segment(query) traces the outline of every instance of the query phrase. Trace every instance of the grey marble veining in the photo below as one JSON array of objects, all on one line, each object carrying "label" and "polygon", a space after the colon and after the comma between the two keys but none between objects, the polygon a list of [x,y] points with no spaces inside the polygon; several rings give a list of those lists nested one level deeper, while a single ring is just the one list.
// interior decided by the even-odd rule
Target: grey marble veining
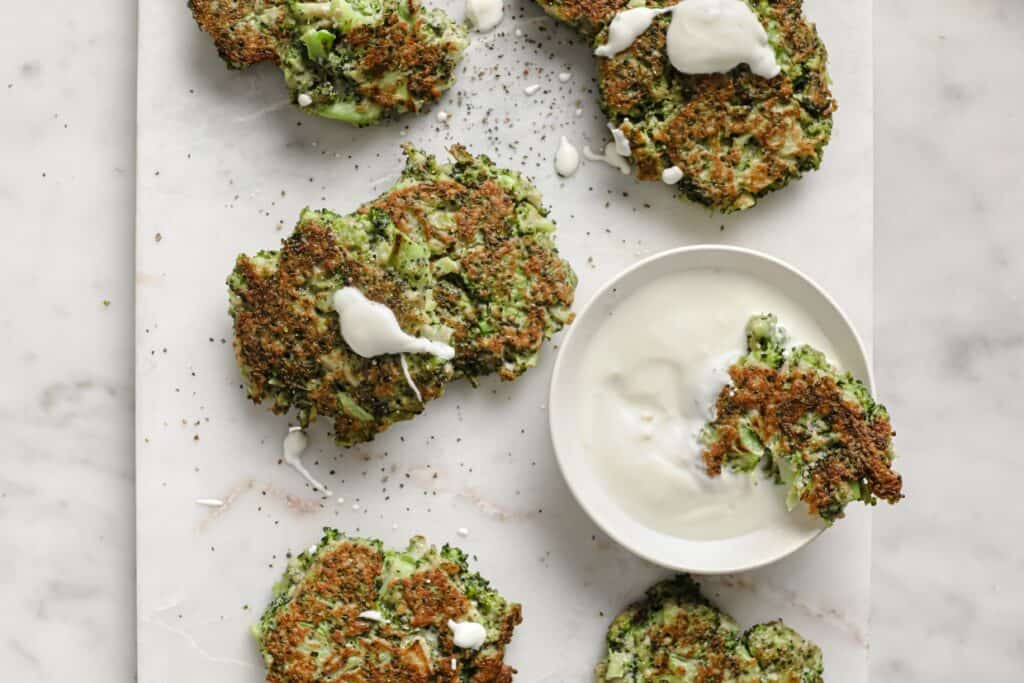
[{"label": "grey marble veining", "polygon": [[1,22],[5,37],[0,43],[0,218],[5,243],[0,274],[0,434],[0,604],[0,679],[7,681],[132,681],[135,656],[134,573],[134,506],[132,446],[132,367],[135,17],[133,3],[89,0],[78,3],[4,5]]},{"label": "grey marble veining", "polygon": [[[1018,66],[1024,56],[1024,6],[1018,0],[934,3],[876,3],[876,364],[881,393],[895,416],[909,498],[901,507],[879,510],[874,526],[871,644],[873,681],[1016,681],[1024,667],[1021,521],[1024,503],[1016,488],[1024,469],[1015,447],[1021,405],[1018,374],[1024,339],[1020,296],[1024,278],[1024,242],[1017,205],[1024,191]],[[0,217],[7,237],[0,280],[5,295],[0,309],[0,428],[6,437],[0,479],[0,659],[5,681],[131,681],[135,671],[134,526],[131,445],[135,3],[85,0],[71,5],[4,7],[4,26],[46,26],[46,42],[34,31],[9,31],[0,45]]]},{"label": "grey marble veining", "polygon": [[1020,526],[1024,516],[1024,460],[1018,447],[1023,401],[1020,389],[1024,354],[1024,222],[1020,209],[1024,191],[1024,121],[1020,66],[1024,58],[1024,3],[1014,0],[980,2],[876,3],[876,213],[876,364],[882,392],[894,416],[908,497],[905,503],[874,518],[872,653],[876,681],[1017,681],[1024,675],[1024,581],[1024,548]]}]

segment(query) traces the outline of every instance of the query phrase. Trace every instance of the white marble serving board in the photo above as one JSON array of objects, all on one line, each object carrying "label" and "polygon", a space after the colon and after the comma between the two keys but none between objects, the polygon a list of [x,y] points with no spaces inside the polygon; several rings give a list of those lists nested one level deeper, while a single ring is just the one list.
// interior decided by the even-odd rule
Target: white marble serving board
[{"label": "white marble serving board", "polygon": [[[601,163],[587,163],[568,181],[553,173],[553,152],[560,134],[598,149],[607,135],[595,103],[594,65],[585,45],[524,0],[506,4],[506,19],[494,33],[473,37],[457,85],[431,113],[362,131],[303,115],[288,105],[280,76],[273,66],[232,73],[223,67],[208,39],[196,29],[183,0],[141,0],[139,41],[136,407],[139,680],[143,683],[194,681],[256,683],[264,672],[247,626],[258,617],[288,554],[314,543],[325,524],[401,545],[414,533],[461,546],[479,559],[473,564],[506,595],[523,602],[525,619],[507,655],[524,683],[590,681],[609,618],[666,572],[633,557],[599,532],[571,498],[554,461],[547,432],[546,391],[558,340],[544,350],[540,364],[514,384],[455,385],[419,419],[396,426],[368,445],[343,452],[331,444],[323,424],[314,429],[308,464],[336,493],[323,500],[278,458],[288,421],[246,401],[234,363],[224,281],[237,253],[276,248],[304,205],[347,211],[386,188],[402,167],[398,143],[409,141],[438,154],[455,141],[533,176],[559,224],[558,245],[579,273],[578,303],[584,303],[604,280],[645,255],[680,245],[719,241],[760,249],[789,261],[817,279],[845,309],[866,341],[872,332],[872,52],[870,3],[808,0],[806,8],[828,45],[839,110],[823,169],[740,215],[722,217],[677,201],[661,184],[638,184]],[[702,581],[707,592],[745,625],[781,616],[823,647],[830,683],[866,681],[871,516],[859,508],[809,547],[766,570]],[[227,500],[221,510],[198,506],[199,497]],[[463,14],[461,3],[442,4],[456,16]],[[530,98],[522,89],[536,82],[542,89]],[[447,125],[437,121],[440,109],[452,113]],[[566,85],[556,78],[561,70],[573,73]]]}]

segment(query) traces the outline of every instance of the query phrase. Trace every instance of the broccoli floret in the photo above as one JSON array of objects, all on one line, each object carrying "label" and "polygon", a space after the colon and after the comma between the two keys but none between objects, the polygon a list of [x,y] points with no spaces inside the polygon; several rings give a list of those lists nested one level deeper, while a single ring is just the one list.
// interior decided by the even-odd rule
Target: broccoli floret
[{"label": "broccoli floret", "polygon": [[748,354],[737,362],[741,365],[759,364],[774,368],[780,367],[784,361],[786,336],[783,330],[779,326],[775,314],[766,314],[752,317],[747,323],[746,334]]}]

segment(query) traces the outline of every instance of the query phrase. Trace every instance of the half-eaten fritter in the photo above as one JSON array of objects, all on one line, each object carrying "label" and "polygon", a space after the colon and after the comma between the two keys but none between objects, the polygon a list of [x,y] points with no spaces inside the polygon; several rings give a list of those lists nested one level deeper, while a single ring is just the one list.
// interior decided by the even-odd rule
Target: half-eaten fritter
[{"label": "half-eaten fritter", "polygon": [[680,575],[652,586],[642,601],[632,605],[612,622],[607,635],[608,654],[596,669],[596,683],[680,683],[705,681],[719,683],[823,683],[822,655],[818,647],[779,621],[757,625],[743,632],[732,618],[709,603],[700,592],[699,586],[688,576]]},{"label": "half-eaten fritter", "polygon": [[281,580],[274,586],[272,600],[253,631],[267,668],[269,683],[312,683],[319,680],[343,683],[510,683],[516,670],[504,663],[505,649],[521,619],[521,606],[500,596],[479,573],[469,572],[466,553],[446,545],[439,551],[420,537],[412,538],[406,550],[386,550],[378,539],[348,538],[336,530],[327,528],[321,542],[291,560]]},{"label": "half-eaten fritter", "polygon": [[[395,422],[419,415],[425,403],[442,395],[448,382],[494,374],[511,381],[535,364],[543,342],[571,321],[576,275],[559,256],[553,240],[554,226],[536,188],[521,174],[496,167],[486,156],[474,156],[458,145],[451,149],[454,162],[446,165],[408,146],[406,170],[393,188],[348,215],[305,209],[293,234],[284,240],[281,250],[239,256],[228,283],[235,334],[233,347],[252,401],[268,401],[276,414],[294,409],[303,428],[319,416],[333,420],[335,440],[344,446],[368,441]],[[335,294],[344,289],[389,308],[404,334],[448,345],[455,351],[450,359],[427,353],[390,353],[369,357],[356,353],[343,338]]]},{"label": "half-eaten fritter", "polygon": [[839,373],[821,352],[805,345],[786,351],[786,338],[773,314],[753,316],[747,324],[747,353],[728,370],[732,382],[723,388],[715,404],[714,418],[702,431],[701,438],[706,447],[703,455],[708,475],[717,476],[725,466],[734,471],[752,471],[758,466],[788,489],[786,503],[791,510],[802,500],[810,511],[830,523],[844,515],[845,505],[856,500],[873,505],[880,498],[894,504],[902,498],[902,478],[891,468],[894,457],[891,425],[886,407],[874,401],[867,387],[849,373]]}]

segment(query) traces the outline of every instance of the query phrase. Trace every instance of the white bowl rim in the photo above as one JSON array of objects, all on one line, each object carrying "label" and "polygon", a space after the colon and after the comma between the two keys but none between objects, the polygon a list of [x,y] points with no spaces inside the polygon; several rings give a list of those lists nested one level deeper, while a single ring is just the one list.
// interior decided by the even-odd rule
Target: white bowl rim
[{"label": "white bowl rim", "polygon": [[[803,548],[821,535],[827,527],[822,527],[810,534],[799,544],[753,562],[717,567],[688,567],[668,560],[634,543],[618,530],[609,527],[592,508],[592,503],[585,499],[568,473],[558,446],[556,419],[561,407],[554,397],[562,376],[564,352],[568,349],[576,331],[580,325],[570,325],[562,341],[554,363],[548,394],[549,418],[549,434],[560,472],[574,498],[594,524],[619,545],[641,558],[660,566],[679,571],[705,575],[729,574],[757,569],[779,561]],[[607,293],[632,274],[661,260],[673,258],[685,253],[728,253],[736,256],[764,261],[789,273],[805,284],[830,307],[842,323],[866,372],[864,379],[870,391],[875,394],[875,384],[872,363],[861,338],[852,322],[842,308],[816,281],[796,267],[778,258],[757,250],[738,246],[717,244],[699,244],[672,248],[649,256],[627,267],[602,284],[577,314],[576,320],[582,320],[588,313]],[[700,541],[686,541],[694,544]]]}]

